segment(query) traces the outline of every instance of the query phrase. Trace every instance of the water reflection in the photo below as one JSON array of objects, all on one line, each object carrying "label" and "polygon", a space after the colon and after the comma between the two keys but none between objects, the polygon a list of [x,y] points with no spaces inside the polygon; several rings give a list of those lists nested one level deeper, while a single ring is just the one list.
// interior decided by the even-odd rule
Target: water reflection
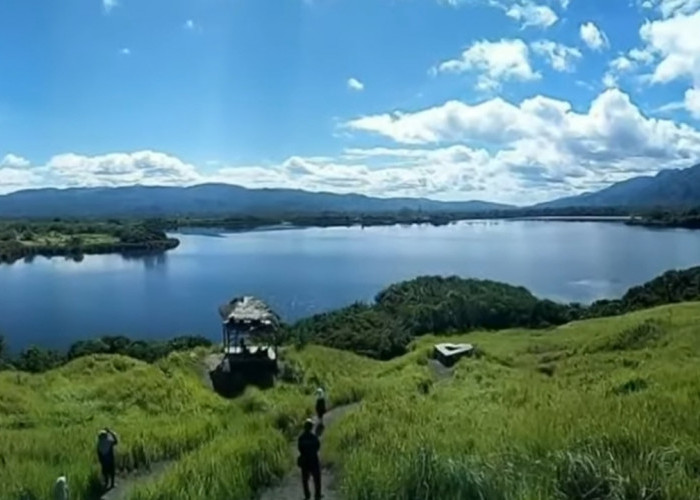
[{"label": "water reflection", "polygon": [[168,257],[167,252],[133,252],[129,253],[121,253],[120,255],[123,261],[128,262],[139,262],[143,263],[143,268],[150,271],[155,270],[163,270],[167,267]]}]

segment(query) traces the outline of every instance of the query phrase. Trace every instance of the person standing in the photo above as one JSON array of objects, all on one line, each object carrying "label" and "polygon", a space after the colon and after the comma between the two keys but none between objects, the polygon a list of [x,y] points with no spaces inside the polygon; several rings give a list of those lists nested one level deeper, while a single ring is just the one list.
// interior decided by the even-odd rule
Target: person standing
[{"label": "person standing", "polygon": [[98,458],[100,463],[105,489],[114,488],[115,482],[115,459],[114,448],[119,442],[116,434],[107,428],[104,428],[98,435],[97,450]]},{"label": "person standing", "polygon": [[309,479],[313,477],[314,487],[314,498],[318,500],[322,498],[321,489],[321,472],[319,456],[320,445],[320,441],[313,431],[314,425],[312,419],[307,419],[304,424],[304,428],[302,433],[298,439],[298,452],[299,450],[298,464],[301,470],[302,484],[305,499],[309,500],[311,496],[309,485]]},{"label": "person standing", "polygon": [[320,424],[324,423],[323,422],[323,417],[327,410],[326,398],[325,393],[323,389],[319,387],[316,391],[316,403],[315,407],[317,416]]}]

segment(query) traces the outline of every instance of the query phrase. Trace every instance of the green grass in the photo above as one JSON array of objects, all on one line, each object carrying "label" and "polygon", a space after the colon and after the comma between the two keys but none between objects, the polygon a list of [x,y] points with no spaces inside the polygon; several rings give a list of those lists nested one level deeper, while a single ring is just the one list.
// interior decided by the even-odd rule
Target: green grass
[{"label": "green grass", "polygon": [[314,387],[327,386],[332,405],[361,401],[358,408],[342,417],[324,436],[323,458],[339,467],[342,491],[347,499],[482,499],[526,500],[538,499],[681,500],[700,497],[700,303],[685,303],[616,317],[579,322],[548,330],[513,330],[448,337],[450,341],[467,341],[479,345],[482,357],[460,361],[449,378],[437,376],[428,360],[432,344],[446,338],[424,337],[415,342],[407,355],[385,363],[322,347],[286,348],[283,380],[272,390],[251,389],[234,401],[223,400],[204,387],[197,367],[201,352],[175,354],[152,365],[117,356],[87,357],[41,375],[0,373],[0,483],[7,486],[0,499],[17,500],[23,491],[44,499],[55,476],[65,472],[78,498],[89,498],[97,478],[93,441],[98,428],[108,425],[120,434],[118,468],[128,470],[165,460],[173,461],[163,474],[132,491],[136,500],[194,499],[243,500],[293,467],[288,441],[296,434],[300,422],[312,411]]},{"label": "green grass", "polygon": [[73,235],[56,232],[49,232],[47,233],[38,235],[29,240],[19,238],[16,240],[23,245],[31,247],[44,246],[48,246],[56,248],[66,248],[74,246],[74,241],[80,241],[80,245],[111,245],[119,243],[120,239],[115,236],[105,233],[80,233]]},{"label": "green grass", "polygon": [[452,378],[432,383],[427,394],[411,389],[411,378],[424,371],[421,361],[435,339],[422,339],[416,347],[415,364],[405,364],[394,375],[393,390],[384,390],[379,397],[368,396],[359,412],[349,415],[345,422],[327,433],[331,448],[344,469],[343,489],[348,499],[481,498],[527,499],[538,498],[589,499],[700,499],[700,358],[700,305],[685,304],[607,319],[577,323],[549,331],[512,331],[465,336],[463,340],[478,344],[486,356],[459,363]]}]

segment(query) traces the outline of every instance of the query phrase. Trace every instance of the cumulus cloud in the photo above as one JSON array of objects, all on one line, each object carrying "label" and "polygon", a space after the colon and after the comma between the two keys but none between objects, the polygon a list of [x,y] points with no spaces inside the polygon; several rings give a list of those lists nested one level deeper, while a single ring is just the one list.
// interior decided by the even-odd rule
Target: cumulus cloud
[{"label": "cumulus cloud", "polygon": [[477,41],[461,53],[459,58],[445,61],[439,64],[434,70],[439,73],[453,73],[476,72],[480,73],[477,82],[477,87],[482,90],[492,90],[500,87],[501,83],[506,80],[514,80],[525,81],[539,79],[540,75],[533,70],[530,64],[528,47],[521,39],[503,39],[495,42],[485,41]]},{"label": "cumulus cloud", "polygon": [[656,67],[652,76],[652,82],[664,83],[684,77],[693,78],[695,82],[700,83],[700,37],[697,30],[700,25],[700,11],[692,15],[678,15],[673,18],[648,22],[640,28],[640,36],[647,45],[646,50],[659,58],[659,62]]},{"label": "cumulus cloud", "polygon": [[617,89],[608,89],[593,100],[586,113],[575,112],[569,102],[538,96],[515,105],[498,98],[471,105],[458,101],[451,101],[439,106],[411,113],[400,113],[366,116],[345,124],[349,129],[382,135],[402,144],[445,144],[484,145],[493,151],[492,168],[508,169],[512,175],[539,172],[539,181],[558,179],[569,190],[579,189],[583,178],[588,184],[609,182],[637,174],[654,172],[666,166],[686,166],[700,156],[700,132],[687,125],[645,117],[626,94]]},{"label": "cumulus cloud", "polygon": [[0,194],[4,194],[9,192],[32,187],[41,187],[45,180],[32,169],[0,166]]},{"label": "cumulus cloud", "polygon": [[365,87],[363,83],[355,78],[349,78],[347,81],[347,85],[348,89],[355,91],[363,91]]},{"label": "cumulus cloud", "polygon": [[659,10],[664,18],[668,18],[678,14],[691,14],[700,10],[700,0],[647,0],[643,2],[642,6],[649,9],[655,8]]},{"label": "cumulus cloud", "polygon": [[577,48],[571,47],[549,40],[539,40],[532,43],[531,46],[534,52],[546,58],[546,59],[553,69],[560,72],[570,72],[574,71],[576,62],[583,56]]},{"label": "cumulus cloud", "polygon": [[30,166],[30,161],[20,156],[10,153],[4,156],[0,161],[0,167],[22,168]]},{"label": "cumulus cloud", "polygon": [[606,35],[592,22],[588,22],[580,26],[580,37],[590,49],[598,51],[608,47],[609,43]]},{"label": "cumulus cloud", "polygon": [[677,80],[693,82],[693,86],[686,92],[684,102],[687,111],[695,118],[700,118],[700,104],[697,91],[700,87],[700,37],[697,33],[700,22],[700,11],[690,15],[680,13],[670,18],[645,23],[640,30],[640,37],[646,45],[639,53],[648,54],[649,59],[657,61],[650,79],[652,83],[662,84]]},{"label": "cumulus cloud", "polygon": [[82,187],[105,186],[114,186],[131,184],[154,185],[184,185],[193,184],[201,181],[202,177],[194,166],[188,164],[173,156],[158,152],[150,151],[142,151],[133,153],[117,153],[95,156],[87,156],[70,153],[58,155],[51,158],[42,171],[55,185]]},{"label": "cumulus cloud", "polygon": [[507,9],[506,15],[522,23],[522,27],[535,27],[546,28],[556,23],[558,19],[557,14],[549,7],[545,5],[538,5],[528,1],[521,4],[514,4]]},{"label": "cumulus cloud", "polygon": [[638,67],[638,62],[624,55],[620,55],[608,62],[608,69],[603,78],[603,85],[610,88],[618,86],[618,79],[624,74],[635,71]]}]

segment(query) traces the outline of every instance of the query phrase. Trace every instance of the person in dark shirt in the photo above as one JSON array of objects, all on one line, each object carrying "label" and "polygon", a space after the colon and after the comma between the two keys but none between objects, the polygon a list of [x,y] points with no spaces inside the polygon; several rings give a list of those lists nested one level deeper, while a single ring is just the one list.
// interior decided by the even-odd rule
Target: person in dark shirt
[{"label": "person in dark shirt", "polygon": [[117,434],[106,428],[98,434],[97,450],[98,458],[101,466],[105,489],[114,488],[115,478],[115,463],[114,448],[118,443]]},{"label": "person in dark shirt", "polygon": [[313,477],[315,498],[317,500],[322,498],[321,489],[321,473],[319,456],[320,442],[318,438],[313,432],[313,421],[309,419],[304,422],[304,429],[298,440],[298,452],[299,450],[298,464],[301,469],[303,492],[307,500],[311,498],[309,483],[309,479]]},{"label": "person in dark shirt", "polygon": [[324,415],[327,411],[326,398],[325,393],[323,389],[319,387],[316,392],[316,403],[315,407],[318,419],[322,424]]}]

